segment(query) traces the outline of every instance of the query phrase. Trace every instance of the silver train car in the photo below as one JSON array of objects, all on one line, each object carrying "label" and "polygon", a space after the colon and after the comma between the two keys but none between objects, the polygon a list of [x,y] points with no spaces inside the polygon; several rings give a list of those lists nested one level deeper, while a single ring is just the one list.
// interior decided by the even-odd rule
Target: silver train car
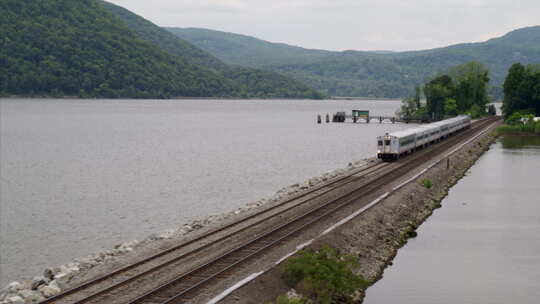
[{"label": "silver train car", "polygon": [[412,153],[416,150],[441,140],[463,129],[470,127],[471,123],[470,117],[466,115],[462,115],[456,117],[406,130],[390,133],[377,137],[377,152],[378,158],[385,160],[394,160],[403,155]]}]

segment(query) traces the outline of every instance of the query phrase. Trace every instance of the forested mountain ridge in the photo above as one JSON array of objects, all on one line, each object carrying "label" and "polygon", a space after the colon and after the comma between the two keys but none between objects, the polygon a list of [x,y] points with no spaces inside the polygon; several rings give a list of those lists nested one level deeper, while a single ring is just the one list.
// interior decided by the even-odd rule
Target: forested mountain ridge
[{"label": "forested mountain ridge", "polygon": [[[134,31],[124,20],[103,7],[103,3],[96,0],[44,0],[36,1],[2,0],[0,4],[0,40],[2,51],[0,55],[0,95],[108,97],[168,98],[173,97],[280,97],[295,98],[320,97],[319,93],[296,81],[281,81],[287,77],[278,74],[279,81],[267,72],[260,72],[259,83],[248,82],[227,70],[221,70],[226,65],[215,57],[151,24],[147,28],[158,28],[150,36],[164,33],[170,36],[171,48],[181,46],[183,50],[175,53]],[[231,70],[244,71],[244,67]]]},{"label": "forested mountain ridge", "polygon": [[371,52],[353,51],[335,52],[319,50],[311,50],[283,44],[269,42],[247,36],[204,29],[188,28],[166,28],[179,37],[213,54],[227,63],[231,63],[262,68],[296,78],[330,95],[343,96],[402,97],[409,95],[413,87],[422,83],[428,78],[440,73],[453,66],[476,60],[486,65],[490,69],[491,86],[501,87],[509,67],[515,62],[530,63],[540,63],[540,25],[516,30],[498,38],[491,39],[485,42],[461,44],[428,50],[403,52]]},{"label": "forested mountain ridge", "polygon": [[12,0],[2,0],[0,4],[0,35],[2,39],[2,49],[0,64],[0,89],[4,94],[23,95],[37,95],[111,97],[228,96],[238,94],[240,90],[233,82],[210,71],[188,63],[181,58],[173,57],[164,51],[141,40],[119,20],[93,0],[74,1],[62,0],[24,1]]},{"label": "forested mountain ridge", "polygon": [[303,62],[320,59],[332,53],[329,51],[307,49],[280,43],[275,43],[269,42],[245,35],[231,33],[199,28],[166,28],[167,30],[181,38],[211,53],[227,63],[253,67],[261,67]]},{"label": "forested mountain ridge", "polygon": [[182,57],[190,63],[195,65],[199,65],[216,69],[222,69],[227,65],[214,56],[207,52],[182,39],[180,39],[174,35],[149,21],[139,16],[124,8],[108,2],[99,0],[99,3],[110,12],[124,21],[125,25],[136,34],[138,38],[158,47],[167,52]]},{"label": "forested mountain ridge", "polygon": [[135,14],[124,8],[105,1],[100,1],[101,5],[118,17],[123,20],[128,27],[135,32],[140,39],[158,47],[174,56],[182,57],[191,64],[204,67],[214,72],[223,77],[234,81],[241,89],[240,97],[273,98],[322,98],[323,95],[299,81],[274,72],[260,70],[247,67],[228,65],[223,62],[209,53],[189,43],[166,30]]}]

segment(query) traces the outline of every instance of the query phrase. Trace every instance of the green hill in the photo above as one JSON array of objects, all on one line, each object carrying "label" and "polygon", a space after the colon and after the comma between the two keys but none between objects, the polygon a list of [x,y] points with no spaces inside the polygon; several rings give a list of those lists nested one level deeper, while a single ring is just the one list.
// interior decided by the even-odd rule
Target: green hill
[{"label": "green hill", "polygon": [[[305,85],[295,81],[287,82],[285,76],[242,68],[229,68],[220,60],[148,22],[135,31],[130,24],[143,19],[123,9],[124,18],[120,18],[103,7],[104,2],[93,0],[46,0],[36,1],[2,0],[0,4],[0,32],[2,51],[0,55],[0,95],[72,96],[93,97],[138,97],[145,98],[156,97],[163,98],[179,96],[194,97],[288,97],[292,98],[319,97],[318,93]],[[237,74],[255,76],[248,80]]]},{"label": "green hill", "polygon": [[492,86],[500,87],[511,64],[515,62],[527,63],[540,63],[540,25],[517,30],[500,37],[480,43],[461,44],[429,50],[408,52],[369,52],[353,51],[335,52],[305,49],[288,45],[268,42],[247,36],[204,29],[188,28],[168,28],[168,30],[178,36],[211,53],[225,62],[264,69],[281,73],[299,80],[330,95],[344,96],[401,97],[409,95],[412,87],[422,83],[427,78],[444,71],[452,66],[474,60],[485,64],[491,71]]},{"label": "green hill", "polygon": [[252,67],[265,67],[269,66],[303,62],[311,62],[323,58],[333,52],[320,50],[311,50],[279,43],[273,43],[248,36],[205,29],[193,28],[166,28],[167,30],[181,38],[209,52],[215,56],[228,63]]},{"label": "green hill", "polygon": [[4,0],[0,2],[0,28],[2,40],[2,49],[0,65],[1,91],[5,94],[28,95],[62,95],[115,97],[120,96],[143,97],[196,96],[230,96],[238,93],[239,89],[233,82],[205,69],[200,68],[180,58],[172,57],[164,51],[141,40],[118,19],[92,0],[78,1],[58,0],[30,1]]},{"label": "green hill", "polygon": [[189,43],[166,30],[123,8],[108,2],[102,1],[100,3],[108,10],[124,21],[127,26],[136,33],[139,38],[166,51],[172,55],[183,57],[191,64],[204,67],[222,76],[233,81],[240,87],[242,92],[240,96],[244,97],[271,98],[322,98],[323,95],[301,82],[278,73],[246,67],[227,65],[213,55]]}]

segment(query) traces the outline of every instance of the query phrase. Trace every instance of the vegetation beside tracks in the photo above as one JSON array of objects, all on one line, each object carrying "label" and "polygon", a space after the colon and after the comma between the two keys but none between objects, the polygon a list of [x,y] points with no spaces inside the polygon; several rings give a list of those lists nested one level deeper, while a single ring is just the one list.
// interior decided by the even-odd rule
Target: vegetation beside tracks
[{"label": "vegetation beside tracks", "polygon": [[[472,61],[465,64],[455,66],[451,68],[445,73],[439,75],[428,81],[421,86],[416,87],[414,97],[407,98],[403,100],[403,104],[399,112],[400,116],[406,118],[415,118],[422,121],[428,121],[439,120],[461,114],[467,114],[473,118],[478,118],[489,114],[495,114],[495,109],[492,104],[488,109],[487,105],[490,100],[488,96],[489,70],[479,62]],[[422,102],[422,96],[425,96],[425,102]]]},{"label": "vegetation beside tracks", "polygon": [[500,134],[535,134],[540,135],[540,98],[540,65],[531,65],[525,66],[519,63],[515,63],[510,69],[504,83],[504,97],[502,109],[505,120],[505,124],[499,127],[496,131]]},{"label": "vegetation beside tracks", "polygon": [[278,297],[277,304],[308,303],[319,303],[323,304],[338,303],[352,303],[357,290],[366,288],[371,284],[360,275],[353,272],[354,269],[358,267],[358,258],[350,254],[343,254],[331,247],[324,247],[316,251],[314,250],[303,250],[293,257],[288,260],[283,266],[283,278],[291,288],[294,288],[301,294],[293,297],[283,296]]}]

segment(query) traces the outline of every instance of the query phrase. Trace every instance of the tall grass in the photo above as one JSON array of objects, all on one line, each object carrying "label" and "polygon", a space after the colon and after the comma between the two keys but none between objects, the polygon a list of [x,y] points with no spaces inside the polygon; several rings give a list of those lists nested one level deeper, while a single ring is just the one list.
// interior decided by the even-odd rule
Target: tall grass
[{"label": "tall grass", "polygon": [[540,122],[531,122],[531,123],[512,125],[505,124],[498,127],[497,130],[498,134],[517,134],[521,133],[534,134],[540,135]]}]

